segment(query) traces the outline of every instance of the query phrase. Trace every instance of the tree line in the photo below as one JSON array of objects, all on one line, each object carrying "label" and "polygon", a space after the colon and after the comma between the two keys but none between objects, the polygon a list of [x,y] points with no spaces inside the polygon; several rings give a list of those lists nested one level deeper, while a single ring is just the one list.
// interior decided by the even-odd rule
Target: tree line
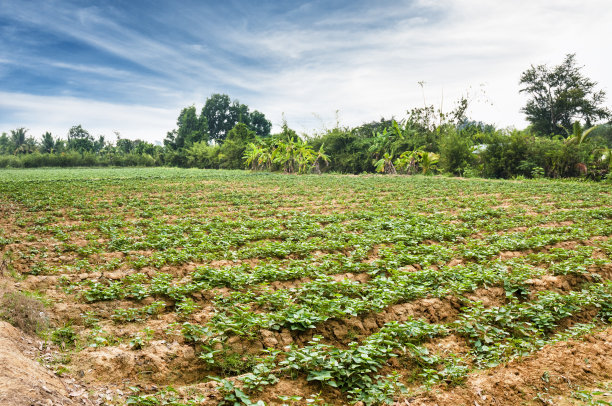
[{"label": "tree line", "polygon": [[287,173],[319,173],[327,171],[343,173],[429,174],[442,173],[459,176],[478,176],[496,178],[531,177],[588,177],[598,180],[610,177],[612,166],[612,126],[610,111],[603,105],[606,93],[597,89],[597,83],[585,77],[573,54],[568,54],[559,66],[533,65],[520,76],[520,92],[529,96],[523,110],[530,125],[522,130],[497,128],[492,125],[469,119],[466,114],[470,100],[462,97],[451,111],[444,112],[429,105],[411,109],[403,119],[386,118],[354,127],[337,126],[312,135],[299,135],[284,122],[280,132],[271,135],[272,124],[264,114],[223,94],[214,94],[208,98],[200,112],[193,105],[182,109],[177,119],[177,128],[168,132],[161,146],[144,141],[121,138],[119,133],[115,142],[110,142],[103,136],[94,137],[79,125],[70,128],[66,139],[58,138],[47,132],[38,140],[28,134],[24,127],[0,135],[0,167],[83,166],[151,166],[164,165],[186,167],[280,171]]}]

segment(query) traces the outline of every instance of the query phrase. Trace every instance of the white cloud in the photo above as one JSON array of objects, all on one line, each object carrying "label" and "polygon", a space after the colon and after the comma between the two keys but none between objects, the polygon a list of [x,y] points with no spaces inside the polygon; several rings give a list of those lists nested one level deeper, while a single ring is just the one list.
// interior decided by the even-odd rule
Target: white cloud
[{"label": "white cloud", "polygon": [[[345,42],[327,41],[327,33],[314,31],[279,32],[271,39],[263,40],[275,44],[271,48],[274,53],[287,49],[289,59],[297,53],[309,51],[306,41],[310,44],[325,43],[327,48],[304,66],[293,66],[261,83],[261,95],[273,117],[283,110],[290,116],[308,123],[312,110],[326,117],[333,117],[333,111],[338,107],[349,125],[393,114],[401,115],[409,108],[420,104],[421,96],[417,82],[425,79],[428,100],[439,106],[442,90],[447,107],[470,87],[477,88],[483,83],[489,103],[474,103],[472,110],[473,118],[506,126],[522,126],[526,124],[520,110],[525,98],[518,94],[520,73],[533,64],[546,63],[559,64],[566,53],[577,52],[578,62],[597,69],[586,69],[585,74],[599,72],[594,77],[604,89],[612,90],[611,77],[603,71],[612,59],[606,51],[607,38],[612,38],[612,27],[609,23],[612,11],[607,1],[594,1],[586,3],[541,1],[446,1],[447,12],[441,20],[413,25],[394,25],[371,31],[347,31]],[[287,99],[298,99],[289,105],[281,103]],[[268,101],[266,94],[274,94]]]},{"label": "white cloud", "polygon": [[[213,92],[225,93],[265,113],[278,129],[283,111],[291,127],[309,132],[334,123],[336,110],[340,110],[341,125],[354,125],[392,115],[402,119],[409,108],[422,105],[421,89],[416,82],[424,80],[427,102],[440,105],[443,93],[445,110],[471,87],[477,94],[483,83],[487,101],[472,104],[472,118],[505,126],[526,124],[520,110],[526,98],[518,93],[520,73],[533,64],[559,64],[566,53],[577,53],[578,62],[586,66],[585,74],[600,82],[600,87],[612,93],[612,77],[607,72],[612,61],[607,41],[612,37],[612,8],[607,0],[589,0],[579,3],[566,0],[450,0],[442,1],[420,0],[416,2],[374,5],[321,14],[313,24],[300,23],[300,13],[313,13],[313,5],[296,10],[288,17],[269,15],[265,23],[214,24],[211,19],[206,32],[199,23],[204,12],[178,10],[176,15],[167,17],[169,27],[179,21],[186,42],[176,45],[176,36],[154,40],[132,26],[122,25],[98,8],[73,11],[50,6],[44,8],[45,16],[25,6],[14,12],[19,19],[72,37],[158,73],[155,77],[105,66],[55,61],[49,65],[117,79],[112,89],[122,88],[135,99],[140,95],[140,106],[95,102],[96,98],[104,95],[92,94],[89,100],[50,97],[46,98],[13,93],[1,95],[0,108],[11,112],[10,119],[0,118],[0,129],[20,126],[42,129],[61,128],[64,133],[72,124],[80,124],[106,134],[118,129],[124,135],[159,140],[173,127],[180,108],[195,103],[198,107]],[[80,24],[73,23],[76,15]]]},{"label": "white cloud", "polygon": [[28,128],[31,135],[38,137],[46,131],[50,131],[56,136],[66,137],[69,128],[75,125],[81,125],[93,135],[105,135],[108,140],[114,141],[114,131],[119,131],[123,138],[140,139],[151,141],[162,141],[167,131],[175,127],[178,105],[173,108],[164,109],[135,105],[122,105],[91,100],[63,97],[36,96],[25,94],[0,92],[0,110],[8,111],[8,119],[3,119],[3,125],[7,130],[22,127]]}]

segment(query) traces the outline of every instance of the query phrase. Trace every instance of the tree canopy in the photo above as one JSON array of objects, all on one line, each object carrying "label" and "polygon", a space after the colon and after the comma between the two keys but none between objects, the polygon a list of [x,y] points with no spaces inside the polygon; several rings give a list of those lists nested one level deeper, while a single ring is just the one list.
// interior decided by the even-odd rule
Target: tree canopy
[{"label": "tree canopy", "polygon": [[249,130],[254,132],[257,136],[266,137],[270,135],[272,124],[266,118],[264,114],[256,110],[251,112],[248,106],[236,100],[232,101],[227,94],[212,94],[206,101],[200,115],[197,114],[195,106],[190,106],[183,109],[179,115],[177,122],[178,128],[167,133],[164,144],[175,150],[187,148],[196,143],[212,141],[219,144],[223,143],[230,131],[240,123],[244,124]]},{"label": "tree canopy", "polygon": [[256,110],[252,112],[249,111],[249,106],[242,104],[237,100],[231,101],[230,97],[225,94],[213,94],[207,99],[203,108],[201,114],[207,121],[210,139],[221,143],[226,137],[229,131],[239,123],[244,123],[260,137],[265,137],[270,135],[271,123],[266,119],[264,114]]},{"label": "tree canopy", "polygon": [[534,132],[544,135],[557,134],[565,134],[570,131],[575,121],[583,120],[588,128],[595,122],[610,117],[610,111],[602,105],[606,95],[603,90],[596,90],[597,83],[582,74],[582,67],[576,64],[575,54],[568,54],[560,65],[551,68],[544,64],[531,67],[522,73],[520,80],[520,93],[527,93],[530,97],[522,111],[526,114]]}]

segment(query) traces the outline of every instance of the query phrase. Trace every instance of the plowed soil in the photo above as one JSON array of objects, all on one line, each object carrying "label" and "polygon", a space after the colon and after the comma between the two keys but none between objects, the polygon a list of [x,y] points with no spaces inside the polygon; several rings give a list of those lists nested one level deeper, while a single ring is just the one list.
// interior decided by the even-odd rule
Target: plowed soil
[{"label": "plowed soil", "polygon": [[[547,297],[560,300],[600,286],[605,295],[612,279],[612,200],[608,185],[546,181],[521,182],[413,176],[294,176],[225,171],[189,171],[174,169],[103,170],[14,171],[0,176],[0,405],[201,405],[262,403],[274,405],[342,404],[453,405],[573,405],[612,401],[612,331],[607,304],[593,298],[556,309],[569,312],[534,333],[522,334],[520,328],[535,326],[548,310]],[[339,352],[355,348],[391,326],[417,320],[429,326],[443,326],[448,332],[400,344],[375,371],[362,374],[373,378],[396,375],[397,385],[376,400],[357,399],[353,385],[314,379],[308,367],[281,368],[294,352],[320,344]],[[253,388],[245,386],[245,377],[270,354],[275,354],[264,377],[272,379]],[[441,360],[430,365],[405,350],[411,346]],[[464,368],[456,380],[441,376],[450,364]],[[507,352],[494,356],[481,349],[489,340]],[[478,336],[461,327],[469,324],[493,332]],[[535,311],[503,316],[539,301]],[[498,319],[475,318],[476,310],[500,315]],[[244,392],[245,398],[230,401],[234,389]],[[426,382],[433,371],[442,377]]]}]

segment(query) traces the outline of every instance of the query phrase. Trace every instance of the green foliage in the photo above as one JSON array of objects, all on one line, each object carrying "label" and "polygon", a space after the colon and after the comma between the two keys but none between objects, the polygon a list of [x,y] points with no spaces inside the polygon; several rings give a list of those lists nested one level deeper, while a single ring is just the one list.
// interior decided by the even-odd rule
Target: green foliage
[{"label": "green foliage", "polygon": [[212,94],[206,101],[201,113],[201,117],[206,120],[209,132],[210,139],[216,142],[223,142],[233,127],[240,123],[244,124],[261,137],[266,137],[270,135],[271,124],[260,111],[249,112],[249,107],[236,100],[231,101],[229,96],[225,94]]},{"label": "green foliage", "polygon": [[443,171],[456,175],[463,175],[466,169],[474,164],[475,158],[473,151],[474,144],[472,140],[466,133],[454,130],[448,130],[442,137],[440,144],[440,165]]},{"label": "green foliage", "polygon": [[[125,404],[132,406],[193,406],[200,405],[205,399],[203,396],[198,396],[194,399],[183,401],[176,390],[172,387],[168,387],[161,390],[154,394],[142,395],[135,394],[128,397]],[[139,392],[138,388],[135,387],[131,389],[135,392]]]},{"label": "green foliage", "polygon": [[582,128],[582,126],[579,121],[575,121],[573,125],[573,131],[568,137],[565,141],[566,144],[571,145],[581,145],[588,135],[595,130],[599,126],[594,126],[587,129]]},{"label": "green foliage", "polygon": [[580,175],[580,164],[592,165],[596,159],[592,152],[595,148],[586,141],[580,144],[566,143],[556,137],[552,139],[537,137],[524,132],[514,130],[508,134],[500,132],[489,135],[483,151],[478,154],[483,169],[483,173],[486,177],[505,178],[516,176],[532,177],[534,173],[538,176],[542,175],[540,169],[549,177],[567,177]]},{"label": "green foliage", "polygon": [[[55,288],[80,307],[96,301],[109,301],[55,333],[55,341],[69,349],[77,342],[94,348],[122,343],[122,351],[139,351],[155,338],[193,346],[192,368],[220,375],[216,400],[247,403],[279,381],[302,377],[324,393],[335,386],[348,401],[381,404],[395,401],[408,381],[415,393],[461,384],[470,371],[531,354],[546,345],[587,335],[612,323],[612,285],[604,278],[612,248],[609,239],[612,215],[608,185],[594,182],[532,181],[513,182],[417,176],[284,176],[280,174],[162,168],[124,169],[12,170],[0,171],[0,190],[7,207],[19,207],[10,226],[0,230],[1,271],[20,278],[22,273],[46,275],[32,280],[57,280]],[[132,404],[162,404],[162,393],[130,396]],[[251,143],[262,146],[296,142],[288,128],[283,139],[272,137]],[[423,172],[421,157],[432,152],[415,149],[416,172]],[[463,344],[456,355],[443,349],[458,337]],[[166,403],[185,401],[167,394]],[[179,320],[161,332],[159,324]],[[475,299],[492,295],[485,306]],[[565,148],[563,140],[545,140]],[[579,148],[587,148],[592,141],[589,136]],[[475,139],[484,135],[476,131],[468,136]]]},{"label": "green foliage", "polygon": [[208,377],[219,383],[218,391],[223,398],[219,405],[224,406],[237,406],[241,405],[252,406],[265,406],[265,403],[262,401],[252,402],[248,396],[231,381],[225,379],[214,377]]},{"label": "green foliage", "polygon": [[51,336],[51,341],[59,346],[63,348],[67,348],[74,347],[78,338],[72,326],[70,325],[65,325],[62,327],[60,327],[52,331]]},{"label": "green foliage", "polygon": [[374,166],[375,166],[377,172],[388,174],[396,174],[397,172],[395,167],[393,163],[393,156],[390,154],[385,152],[381,158],[375,162]]},{"label": "green foliage", "polygon": [[[274,167],[282,169],[287,174],[295,173],[304,174],[309,173],[319,168],[319,161],[327,161],[329,158],[321,147],[317,153],[292,130],[285,123],[283,127],[283,132],[274,136],[265,142],[261,141],[256,143],[252,142],[247,145],[243,150],[242,158],[247,168],[249,167],[255,170],[260,169],[265,169],[272,170]],[[233,141],[228,139],[225,143]]]},{"label": "green foliage", "polygon": [[70,128],[69,133],[68,131],[67,145],[69,149],[82,153],[87,152],[94,152],[95,148],[95,142],[93,136],[91,136],[87,130],[83,129],[81,125],[77,125]]},{"label": "green foliage", "polygon": [[210,145],[205,141],[201,141],[193,144],[185,150],[186,162],[185,166],[199,168],[219,168],[219,163],[220,147],[215,145]]},{"label": "green foliage", "polygon": [[190,106],[181,111],[177,120],[178,129],[168,132],[166,139],[164,140],[164,144],[169,148],[176,150],[189,147],[195,143],[206,142],[208,141],[208,126],[206,117],[203,115],[198,116],[196,112],[195,106]]},{"label": "green foliage", "polygon": [[374,172],[374,167],[369,153],[371,133],[362,134],[367,131],[362,128],[366,125],[353,129],[353,130],[337,128],[332,129],[310,141],[315,151],[325,144],[325,152],[330,156],[330,160],[327,170],[334,172],[340,172],[357,174],[364,172]]},{"label": "green foliage", "polygon": [[243,123],[239,123],[229,131],[225,140],[219,149],[220,163],[220,168],[231,169],[240,169],[244,167],[243,158],[248,144],[254,142],[256,136],[255,132],[251,131],[247,125]]},{"label": "green foliage", "polygon": [[610,111],[602,105],[605,99],[605,92],[595,90],[597,83],[584,76],[581,71],[582,67],[576,65],[575,54],[568,54],[560,65],[550,68],[545,65],[532,66],[521,75],[520,83],[522,87],[520,93],[526,93],[531,97],[527,102],[526,106],[522,109],[535,132],[542,135],[563,134],[565,129],[570,128],[575,120],[584,120],[588,128],[596,121],[610,117]]},{"label": "green foliage", "polygon": [[166,305],[163,301],[155,301],[148,305],[146,305],[140,308],[115,309],[114,314],[111,316],[112,320],[118,323],[133,322],[138,322],[142,321],[146,318],[160,314],[164,309]]}]

